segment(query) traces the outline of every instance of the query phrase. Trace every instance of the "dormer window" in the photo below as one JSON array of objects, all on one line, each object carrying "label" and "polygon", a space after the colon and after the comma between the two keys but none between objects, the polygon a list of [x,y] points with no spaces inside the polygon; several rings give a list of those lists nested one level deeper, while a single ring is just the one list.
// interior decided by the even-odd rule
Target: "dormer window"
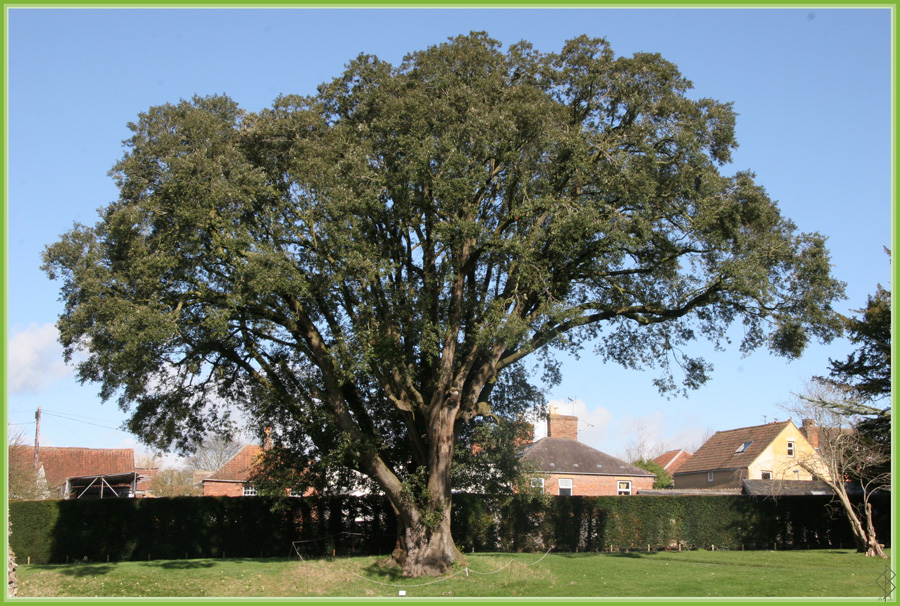
[{"label": "dormer window", "polygon": [[742,453],[746,451],[750,446],[753,442],[754,441],[743,442],[735,451],[735,454]]}]

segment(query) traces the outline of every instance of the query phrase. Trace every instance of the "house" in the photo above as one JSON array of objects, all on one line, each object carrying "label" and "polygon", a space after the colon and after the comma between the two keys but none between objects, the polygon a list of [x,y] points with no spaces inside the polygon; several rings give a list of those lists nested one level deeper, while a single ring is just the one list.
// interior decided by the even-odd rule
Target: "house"
[{"label": "house", "polygon": [[692,454],[682,449],[678,449],[665,452],[651,460],[660,466],[671,475],[678,471],[682,465],[691,459]]},{"label": "house", "polygon": [[211,475],[202,480],[202,496],[227,496],[231,497],[254,496],[258,493],[251,480],[258,469],[263,450],[261,446],[253,444],[249,444],[244,446]]},{"label": "house", "polygon": [[135,468],[134,449],[103,449],[68,447],[53,447],[11,446],[10,451],[11,459],[30,463],[33,468],[36,459],[38,481],[41,485],[38,491],[39,497],[55,499],[128,497],[137,498],[149,496],[149,479],[157,470]]},{"label": "house", "polygon": [[532,478],[532,485],[540,487],[545,494],[573,496],[634,495],[638,490],[651,489],[655,479],[655,475],[579,442],[577,438],[578,417],[550,413],[547,424],[547,435],[526,447],[520,457],[521,461],[533,468],[537,477]]},{"label": "house", "polygon": [[[268,447],[268,438],[265,446],[250,444],[244,446],[230,458],[216,471],[202,479],[202,496],[225,496],[229,497],[256,496],[258,493],[253,481],[254,476],[260,471],[263,453]],[[314,489],[308,487],[304,490],[290,491],[290,496],[308,496],[314,493]]]},{"label": "house", "polygon": [[673,475],[675,489],[706,489],[741,488],[743,480],[767,480],[808,481],[814,478],[804,467],[816,453],[804,434],[789,420],[782,422],[774,422],[762,425],[717,432],[686,462]]},{"label": "house", "polygon": [[151,488],[153,480],[158,474],[160,470],[159,468],[143,467],[135,467],[135,471],[138,475],[138,478],[136,486],[136,496],[140,498],[142,497],[146,498],[155,497]]}]

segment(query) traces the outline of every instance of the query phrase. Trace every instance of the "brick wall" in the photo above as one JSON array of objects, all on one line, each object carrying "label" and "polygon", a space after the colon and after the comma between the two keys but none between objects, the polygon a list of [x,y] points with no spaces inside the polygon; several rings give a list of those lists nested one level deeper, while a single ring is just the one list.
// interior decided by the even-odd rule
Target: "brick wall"
[{"label": "brick wall", "polygon": [[732,488],[741,488],[743,479],[747,477],[747,468],[735,470],[722,470],[714,471],[712,481],[709,481],[707,471],[674,475],[674,488],[678,489],[685,488],[717,489]]},{"label": "brick wall", "polygon": [[243,496],[243,484],[240,482],[227,482],[205,481],[203,484],[203,496],[214,496],[239,497]]},{"label": "brick wall", "polygon": [[547,474],[544,481],[544,490],[545,494],[559,495],[559,478],[572,479],[572,495],[577,496],[614,496],[618,494],[618,481],[632,481],[632,496],[640,490],[652,489],[654,477],[609,476],[599,475],[556,474]]},{"label": "brick wall", "polygon": [[573,416],[550,414],[548,421],[548,437],[553,438],[562,438],[566,439],[577,440],[577,432],[578,416]]}]

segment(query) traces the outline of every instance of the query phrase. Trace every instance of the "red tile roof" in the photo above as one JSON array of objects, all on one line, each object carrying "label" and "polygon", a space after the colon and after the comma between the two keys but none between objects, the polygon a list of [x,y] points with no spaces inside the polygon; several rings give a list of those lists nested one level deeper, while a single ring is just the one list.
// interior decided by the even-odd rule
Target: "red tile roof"
[{"label": "red tile roof", "polygon": [[[791,421],[787,421],[717,432],[699,449],[695,452],[691,459],[681,466],[677,473],[692,473],[723,469],[737,469],[748,467]],[[750,442],[746,450],[739,453],[735,452],[741,445]]]},{"label": "red tile roof", "polygon": [[244,482],[249,480],[255,471],[263,450],[259,445],[251,444],[245,446],[228,460],[223,466],[203,481],[217,481]]},{"label": "red tile roof", "polygon": [[[134,456],[134,449],[102,449],[59,447],[39,447],[39,461],[42,466],[49,487],[54,488],[65,483],[67,478],[74,477],[127,473],[135,471]],[[33,446],[14,446],[14,457],[26,457],[29,461],[33,460]]]},{"label": "red tile roof", "polygon": [[679,449],[665,452],[652,460],[658,464],[671,474],[676,472],[685,463],[691,459],[693,455],[682,449]]}]

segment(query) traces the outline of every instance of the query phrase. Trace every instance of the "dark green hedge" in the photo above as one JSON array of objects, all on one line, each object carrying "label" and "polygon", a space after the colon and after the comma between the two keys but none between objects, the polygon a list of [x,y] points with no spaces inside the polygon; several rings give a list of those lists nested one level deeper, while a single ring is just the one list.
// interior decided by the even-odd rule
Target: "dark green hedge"
[{"label": "dark green hedge", "polygon": [[298,541],[297,547],[303,555],[367,553],[389,553],[394,547],[396,524],[393,514],[386,511],[383,499],[375,497],[269,499],[264,497],[180,497],[176,498],[10,502],[12,528],[11,545],[19,562],[58,563],[73,561],[106,561],[224,557],[297,557],[291,543]]},{"label": "dark green hedge", "polygon": [[[273,500],[263,497],[184,497],[180,498],[10,502],[11,545],[20,562],[49,563],[219,557],[296,557],[292,544],[305,556],[368,554],[387,554],[393,549],[396,533],[396,517],[387,502],[380,497],[298,498]],[[587,551],[706,548],[729,549],[851,548],[853,544],[848,522],[828,497],[780,497],[776,500],[734,496],[554,497],[494,497],[454,494],[452,529],[458,547],[465,551]],[[882,513],[876,526],[881,540],[887,544],[890,534],[888,500],[875,504]]]},{"label": "dark green hedge", "polygon": [[[475,495],[454,495],[453,532],[458,546],[465,551],[529,551],[550,549],[567,552],[586,551],[666,549],[674,548],[771,549],[853,547],[852,533],[842,511],[828,496],[783,496],[776,499],[731,496],[564,497],[560,498],[534,497],[493,498]],[[889,500],[878,500],[877,508],[882,513],[875,522],[880,542],[890,543]]]}]

